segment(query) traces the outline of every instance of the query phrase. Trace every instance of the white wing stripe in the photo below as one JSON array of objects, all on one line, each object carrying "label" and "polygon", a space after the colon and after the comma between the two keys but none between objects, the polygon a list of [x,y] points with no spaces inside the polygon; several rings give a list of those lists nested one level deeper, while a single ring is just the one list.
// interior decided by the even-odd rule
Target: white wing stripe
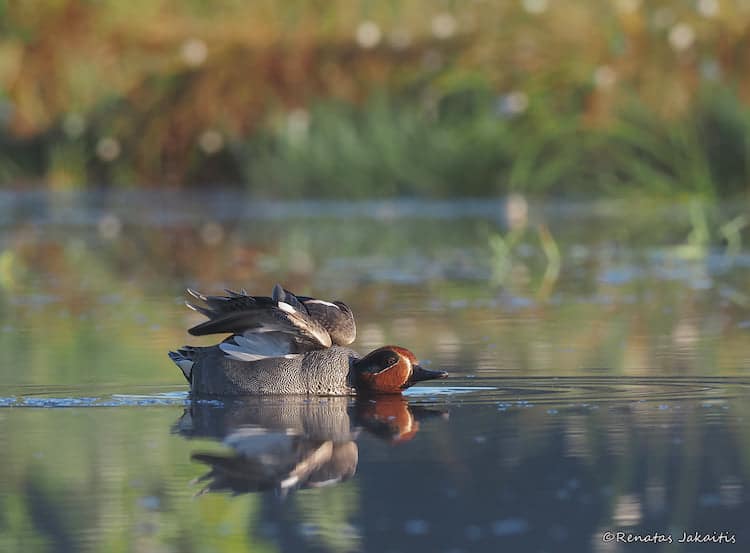
[{"label": "white wing stripe", "polygon": [[333,307],[340,310],[339,306],[333,303],[327,301],[315,299],[310,299],[312,300],[307,300],[303,303],[308,304],[318,304]]}]

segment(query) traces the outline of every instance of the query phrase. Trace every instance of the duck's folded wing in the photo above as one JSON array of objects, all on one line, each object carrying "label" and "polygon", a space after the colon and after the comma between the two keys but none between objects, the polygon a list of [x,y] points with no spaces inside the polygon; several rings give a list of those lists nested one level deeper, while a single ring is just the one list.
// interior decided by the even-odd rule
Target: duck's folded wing
[{"label": "duck's folded wing", "polygon": [[235,335],[219,344],[219,348],[228,356],[241,361],[257,361],[269,358],[290,358],[301,353],[314,349],[320,349],[320,345],[295,339],[295,337],[287,333],[279,332],[265,332],[259,333],[247,332],[243,335]]},{"label": "duck's folded wing", "polygon": [[[292,348],[284,353],[296,353],[300,351],[330,347],[332,343],[331,337],[328,332],[317,320],[312,317],[306,308],[294,295],[277,286],[272,297],[253,296],[229,291],[227,296],[206,296],[190,289],[188,293],[201,303],[186,304],[192,309],[204,314],[209,320],[190,328],[189,333],[196,336],[219,333],[232,333],[260,343],[261,347],[279,349],[283,343]],[[264,333],[271,336],[263,337]]]}]

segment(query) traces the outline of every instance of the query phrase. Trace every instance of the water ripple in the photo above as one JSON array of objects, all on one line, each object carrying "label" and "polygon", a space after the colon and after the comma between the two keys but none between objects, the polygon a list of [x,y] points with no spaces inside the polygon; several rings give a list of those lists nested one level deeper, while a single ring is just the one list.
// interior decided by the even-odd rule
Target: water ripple
[{"label": "water ripple", "polygon": [[739,377],[675,377],[576,376],[556,377],[549,376],[527,377],[477,377],[469,378],[454,377],[451,383],[456,385],[439,388],[413,388],[406,394],[421,397],[443,397],[453,395],[458,391],[462,403],[486,403],[495,402],[499,405],[512,406],[529,406],[537,404],[573,405],[620,402],[664,402],[684,400],[723,400],[739,397],[750,397],[750,379]]},{"label": "water ripple", "polygon": [[[55,393],[55,391],[45,392],[44,391],[0,397],[0,408],[69,408],[92,407],[121,407],[144,406],[181,406],[189,404],[191,400],[189,394],[183,391],[159,392],[147,394],[123,394],[77,395]],[[223,405],[223,401],[216,399],[201,399],[196,401],[209,404]]]},{"label": "water ripple", "polygon": [[[714,402],[739,397],[750,397],[750,379],[739,377],[634,377],[589,376],[555,377],[550,376],[526,377],[454,377],[447,386],[417,386],[405,392],[405,397],[421,403],[426,402],[496,403],[502,410],[512,407],[528,407],[536,405],[589,405],[599,403],[628,402],[657,402],[661,405],[671,401],[688,400],[700,400]],[[103,392],[84,388],[50,388],[30,387],[30,389],[19,389],[7,396],[0,397],[0,408],[130,407],[135,406],[181,406],[196,401],[222,406],[223,399],[204,399],[192,400],[188,392],[158,389],[147,389],[132,393]]]}]

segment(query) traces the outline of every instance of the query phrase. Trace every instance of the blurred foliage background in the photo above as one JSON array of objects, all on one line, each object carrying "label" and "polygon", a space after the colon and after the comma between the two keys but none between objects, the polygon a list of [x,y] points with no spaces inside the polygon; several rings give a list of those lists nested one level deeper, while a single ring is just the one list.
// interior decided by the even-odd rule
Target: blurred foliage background
[{"label": "blurred foliage background", "polygon": [[0,183],[7,187],[170,186],[242,185],[260,197],[482,196],[509,192],[568,194],[695,194],[712,197],[746,192],[750,168],[750,49],[750,0],[582,0],[562,3],[543,0],[405,2],[273,1],[56,0],[0,3]]}]

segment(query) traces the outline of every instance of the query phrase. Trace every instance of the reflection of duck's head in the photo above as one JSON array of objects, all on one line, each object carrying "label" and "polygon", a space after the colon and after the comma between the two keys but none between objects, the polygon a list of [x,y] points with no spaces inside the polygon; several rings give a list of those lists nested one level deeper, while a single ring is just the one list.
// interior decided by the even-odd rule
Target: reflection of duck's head
[{"label": "reflection of duck's head", "polygon": [[410,408],[406,399],[401,396],[381,396],[376,399],[358,401],[355,410],[357,423],[374,435],[395,444],[411,440],[418,432],[420,425]]},{"label": "reflection of duck's head", "polygon": [[353,362],[353,366],[358,389],[363,392],[386,393],[398,393],[421,381],[448,377],[448,372],[427,370],[420,366],[416,357],[410,350],[397,346],[384,346]]},{"label": "reflection of duck's head", "polygon": [[363,398],[356,403],[354,412],[356,423],[371,434],[396,445],[410,440],[419,432],[421,422],[428,418],[433,417],[448,418],[447,410],[428,406],[418,405],[410,405],[405,397],[398,395],[380,395],[367,399]]}]

